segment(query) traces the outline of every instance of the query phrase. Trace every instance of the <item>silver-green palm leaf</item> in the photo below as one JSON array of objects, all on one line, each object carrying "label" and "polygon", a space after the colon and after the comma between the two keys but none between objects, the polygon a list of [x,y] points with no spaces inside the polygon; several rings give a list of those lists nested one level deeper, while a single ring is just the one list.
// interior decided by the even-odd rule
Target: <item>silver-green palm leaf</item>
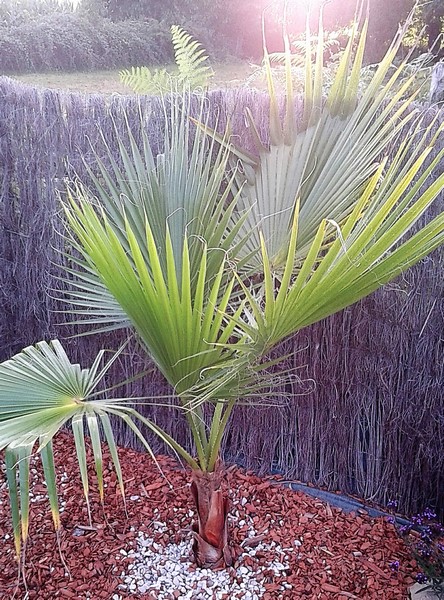
[{"label": "silver-green palm leaf", "polygon": [[[362,64],[366,36],[367,24],[359,31],[355,25],[328,95],[324,96],[323,68],[322,21],[320,21],[317,55],[313,63],[307,46],[305,87],[303,101],[303,114],[296,118],[291,75],[291,56],[287,40],[286,64],[287,86],[284,115],[282,116],[274,86],[269,57],[265,55],[268,74],[270,100],[269,123],[269,139],[261,140],[252,112],[246,111],[255,149],[253,154],[237,146],[233,148],[234,157],[241,160],[243,169],[237,172],[236,180],[239,193],[238,210],[249,210],[241,233],[251,232],[243,252],[254,252],[260,245],[260,236],[263,236],[271,264],[282,268],[285,262],[293,215],[297,200],[300,204],[297,254],[301,260],[306,257],[322,219],[329,219],[341,223],[352,211],[368,179],[372,176],[381,160],[391,147],[405,138],[406,127],[416,118],[412,105],[415,93],[409,92],[413,77],[397,89],[406,59],[392,76],[386,80],[400,46],[403,32],[399,33],[363,94],[359,93],[359,76]],[[257,268],[260,258],[253,254]],[[219,136],[221,144],[227,143]]]},{"label": "silver-green palm leaf", "polygon": [[[111,415],[122,418],[140,438],[149,452],[150,448],[133,419],[137,418],[158,434],[158,428],[132,409],[121,406],[119,400],[98,397],[97,387],[119,353],[115,353],[111,359],[101,368],[104,351],[100,352],[90,369],[83,369],[77,364],[71,363],[59,341],[54,340],[50,343],[41,342],[24,350],[0,365],[0,450],[5,449],[5,453],[16,553],[20,556],[21,542],[25,543],[28,536],[29,510],[29,475],[31,456],[40,454],[53,518],[56,531],[60,526],[60,516],[57,497],[56,476],[51,440],[64,424],[69,424],[73,432],[84,493],[89,511],[88,493],[89,489],[84,432],[85,427],[91,439],[100,496],[103,501],[103,482],[102,455],[99,428],[102,428],[116,472],[123,499],[124,491],[122,475],[110,419]],[[193,460],[186,453],[183,458]],[[167,435],[165,442],[170,443]]]}]

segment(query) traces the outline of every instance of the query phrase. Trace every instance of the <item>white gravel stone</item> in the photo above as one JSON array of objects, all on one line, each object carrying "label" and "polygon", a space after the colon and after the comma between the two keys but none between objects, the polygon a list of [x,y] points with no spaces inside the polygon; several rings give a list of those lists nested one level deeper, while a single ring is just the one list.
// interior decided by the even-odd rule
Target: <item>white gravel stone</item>
[{"label": "white gravel stone", "polygon": [[[184,540],[177,544],[162,545],[140,531],[137,538],[137,549],[129,549],[127,555],[133,562],[128,565],[127,571],[122,573],[123,584],[119,587],[130,593],[153,593],[157,600],[174,600],[173,592],[179,592],[178,600],[217,600],[227,596],[234,600],[260,600],[265,592],[265,576],[261,578],[261,573],[266,570],[272,570],[276,576],[281,576],[289,567],[286,556],[281,547],[274,542],[267,543],[262,542],[254,549],[246,548],[239,559],[240,565],[236,568],[215,571],[208,569],[196,569],[191,555],[192,540]],[[266,565],[259,564],[254,569],[242,564],[243,557],[256,555],[256,550],[271,551],[277,558]],[[154,521],[152,525],[155,532],[162,532],[167,529],[165,523]],[[257,536],[252,526],[248,532],[250,537]],[[280,591],[292,588],[287,582]]]}]

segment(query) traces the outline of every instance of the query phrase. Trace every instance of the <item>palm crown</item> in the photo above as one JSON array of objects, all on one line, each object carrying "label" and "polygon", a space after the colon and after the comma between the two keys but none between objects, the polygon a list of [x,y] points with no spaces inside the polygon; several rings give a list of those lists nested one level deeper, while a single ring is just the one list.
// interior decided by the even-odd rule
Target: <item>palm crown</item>
[{"label": "palm crown", "polygon": [[[131,326],[162,373],[173,387],[193,436],[195,456],[121,399],[98,396],[97,387],[107,367],[99,371],[100,356],[89,370],[70,363],[59,342],[36,344],[0,366],[0,449],[5,448],[17,553],[27,536],[29,459],[36,441],[43,461],[56,529],[59,523],[51,439],[64,423],[71,422],[86,498],[88,494],[84,439],[84,422],[90,433],[101,494],[103,489],[99,427],[101,422],[123,492],[119,462],[109,417],[120,416],[150,451],[137,420],[158,435],[195,470],[214,471],[224,430],[237,399],[256,394],[271,382],[266,355],[276,344],[293,333],[359,300],[414,264],[444,241],[444,214],[439,215],[410,236],[405,237],[444,186],[444,174],[427,187],[427,178],[442,156],[424,166],[439,132],[425,126],[412,108],[408,80],[387,100],[402,71],[402,65],[387,82],[386,75],[400,44],[398,35],[361,98],[357,94],[365,40],[365,24],[360,36],[356,26],[327,97],[322,96],[322,26],[314,65],[307,47],[303,122],[295,122],[290,55],[287,50],[287,87],[284,116],[280,112],[269,65],[269,139],[261,140],[251,114],[247,115],[256,145],[253,154],[233,145],[227,131],[221,135],[207,126],[203,97],[199,119],[189,119],[189,96],[173,94],[165,99],[164,151],[155,157],[145,132],[140,145],[132,135],[128,116],[129,147],[119,140],[120,164],[109,155],[111,170],[98,155],[88,188],[79,182],[70,184],[64,206],[68,239],[76,251],[72,272],[77,277],[70,292],[71,314],[87,316],[87,321],[106,330]],[[390,163],[383,156],[395,141],[398,149]],[[203,403],[213,405],[211,423],[204,418]]]}]

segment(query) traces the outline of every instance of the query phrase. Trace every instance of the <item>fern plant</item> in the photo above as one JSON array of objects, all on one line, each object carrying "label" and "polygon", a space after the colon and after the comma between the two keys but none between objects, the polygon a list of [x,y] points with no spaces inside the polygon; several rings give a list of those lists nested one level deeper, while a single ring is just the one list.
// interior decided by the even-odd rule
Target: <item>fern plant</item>
[{"label": "fern plant", "polygon": [[134,93],[141,94],[156,94],[164,92],[170,85],[172,76],[167,71],[165,68],[152,71],[147,66],[142,66],[140,67],[132,67],[129,69],[123,70],[119,73],[121,82],[131,88]]},{"label": "fern plant", "polygon": [[[352,33],[351,28],[347,28],[343,27],[333,31],[327,31],[323,33],[321,41],[319,38],[319,33],[308,35],[306,32],[297,36],[291,40],[291,51],[290,58],[292,66],[301,68],[305,68],[306,55],[309,50],[313,59],[315,57],[321,42],[323,48],[324,60],[326,59],[327,66],[333,63],[338,63],[341,55],[345,50],[345,46]],[[270,62],[275,65],[285,66],[288,57],[286,51],[269,53]]]},{"label": "fern plant", "polygon": [[152,71],[147,66],[133,67],[123,70],[119,73],[121,82],[129,87],[135,92],[141,94],[160,94],[168,92],[172,89],[185,87],[194,90],[198,88],[206,88],[213,73],[205,50],[199,42],[183,29],[176,25],[170,26],[175,60],[177,68],[177,74],[169,73],[165,68]]}]

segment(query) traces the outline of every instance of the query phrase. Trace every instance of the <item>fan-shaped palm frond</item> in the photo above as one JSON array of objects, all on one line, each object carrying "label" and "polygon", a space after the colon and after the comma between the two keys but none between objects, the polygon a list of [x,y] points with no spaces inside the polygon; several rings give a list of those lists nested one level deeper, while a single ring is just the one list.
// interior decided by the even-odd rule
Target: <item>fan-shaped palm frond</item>
[{"label": "fan-shaped palm frond", "polygon": [[[327,97],[323,98],[323,56],[322,35],[318,36],[319,43],[314,65],[311,59],[311,46],[307,43],[303,121],[296,123],[294,116],[294,99],[291,76],[291,56],[287,39],[286,60],[287,86],[285,115],[281,119],[268,54],[265,59],[267,65],[270,97],[270,121],[269,140],[261,140],[251,113],[246,111],[255,144],[255,153],[251,154],[236,146],[233,151],[237,159],[242,161],[243,169],[238,171],[237,180],[240,193],[239,210],[251,207],[244,226],[245,231],[252,232],[245,250],[251,251],[260,246],[260,235],[263,235],[271,264],[282,266],[285,259],[295,202],[300,201],[298,236],[298,257],[302,260],[306,255],[317,232],[320,221],[325,218],[341,223],[350,214],[360,195],[363,186],[375,171],[380,160],[391,146],[404,138],[407,125],[415,120],[415,111],[410,109],[414,94],[407,93],[414,76],[406,79],[389,100],[387,98],[403,73],[403,64],[384,83],[402,39],[401,31],[377,69],[362,97],[359,96],[359,80],[367,28],[365,23],[362,32],[355,26]],[[353,49],[356,45],[356,55],[353,59]]]},{"label": "fan-shaped palm frond", "polygon": [[[208,401],[228,401],[239,396],[239,390],[256,389],[260,369],[239,369],[240,360],[224,349],[228,340],[238,339],[239,345],[248,346],[249,341],[237,327],[241,307],[231,296],[234,280],[230,265],[237,264],[242,270],[244,262],[238,255],[245,241],[239,233],[245,216],[232,216],[238,199],[229,195],[234,175],[227,176],[229,148],[218,144],[193,125],[188,116],[188,100],[175,96],[165,100],[166,117],[164,147],[161,155],[154,157],[145,132],[139,149],[128,124],[129,145],[118,141],[122,166],[118,166],[110,150],[107,164],[97,156],[98,175],[91,172],[93,184],[88,190],[80,185],[71,187],[65,207],[68,224],[69,246],[75,248],[79,257],[73,261],[80,274],[70,295],[70,303],[75,313],[89,317],[83,324],[99,323],[106,329],[130,325],[135,329],[152,357],[179,397],[196,440],[196,447],[201,465],[214,464],[216,457],[204,426],[200,407],[192,410],[196,396],[205,396]],[[205,100],[201,99],[201,119]],[[216,409],[223,414],[225,404]]]},{"label": "fan-shaped palm frond", "polygon": [[[246,331],[257,346],[254,353],[263,354],[290,335],[358,301],[391,280],[444,243],[444,212],[438,216],[410,238],[404,238],[431,203],[444,188],[444,174],[440,177],[414,202],[409,202],[425,180],[420,176],[405,200],[400,199],[406,188],[418,174],[418,168],[428,154],[428,148],[408,171],[401,184],[389,190],[379,187],[379,178],[384,168],[380,167],[363,191],[351,215],[345,219],[342,227],[328,220],[323,220],[304,260],[296,269],[299,216],[299,203],[296,208],[283,274],[277,273],[270,262],[264,238],[261,234],[262,260],[264,271],[264,291],[258,294],[254,288],[250,289],[240,280],[248,301],[248,305],[252,315],[245,324]],[[433,164],[438,164],[441,155]]]},{"label": "fan-shaped palm frond", "polygon": [[[139,437],[149,452],[150,448],[132,418],[138,418],[157,433],[157,427],[145,419],[134,410],[121,406],[118,400],[98,399],[97,387],[111,365],[120,354],[116,352],[106,366],[99,368],[105,351],[100,352],[90,369],[83,369],[77,364],[71,363],[59,341],[55,340],[49,344],[45,342],[29,347],[0,365],[0,450],[5,449],[5,456],[16,552],[19,558],[21,550],[21,540],[25,543],[28,535],[29,513],[29,477],[30,461],[33,453],[40,454],[54,523],[56,530],[60,528],[60,517],[57,498],[56,477],[52,449],[52,439],[65,423],[70,423],[73,432],[83,488],[89,512],[88,494],[89,490],[84,435],[85,426],[91,439],[100,496],[103,500],[102,456],[98,426],[102,428],[116,472],[121,492],[124,498],[124,486],[115,442],[109,415],[114,415],[123,419]],[[188,455],[182,455],[187,460],[194,460]],[[166,443],[172,442],[165,436]]]},{"label": "fan-shaped palm frond", "polygon": [[[182,276],[184,243],[186,238],[189,258],[190,283],[192,294],[198,282],[201,261],[205,252],[209,276],[205,284],[207,293],[222,264],[225,260],[235,261],[241,269],[246,261],[238,256],[245,240],[239,233],[245,216],[237,217],[235,222],[233,215],[237,198],[230,195],[234,175],[227,175],[230,149],[212,140],[200,129],[196,129],[188,117],[190,98],[174,97],[165,98],[165,124],[162,154],[154,156],[149,142],[147,130],[143,128],[141,147],[136,141],[127,121],[128,145],[117,135],[121,165],[116,162],[112,149],[108,148],[108,155],[104,158],[96,157],[96,170],[89,169],[93,184],[86,190],[81,184],[71,185],[70,196],[94,204],[97,198],[106,213],[109,224],[126,253],[130,249],[126,231],[130,227],[149,269],[150,264],[146,233],[147,222],[159,255],[159,260],[163,273],[167,267],[167,242],[171,247],[179,282]],[[98,323],[106,330],[128,326],[126,314],[97,275],[97,271],[83,259],[70,258],[75,268],[68,270],[70,276],[66,280],[71,307],[69,312],[88,316],[87,324]],[[205,120],[204,101],[200,98],[200,119]],[[76,239],[70,239],[69,243],[78,246]]]}]

